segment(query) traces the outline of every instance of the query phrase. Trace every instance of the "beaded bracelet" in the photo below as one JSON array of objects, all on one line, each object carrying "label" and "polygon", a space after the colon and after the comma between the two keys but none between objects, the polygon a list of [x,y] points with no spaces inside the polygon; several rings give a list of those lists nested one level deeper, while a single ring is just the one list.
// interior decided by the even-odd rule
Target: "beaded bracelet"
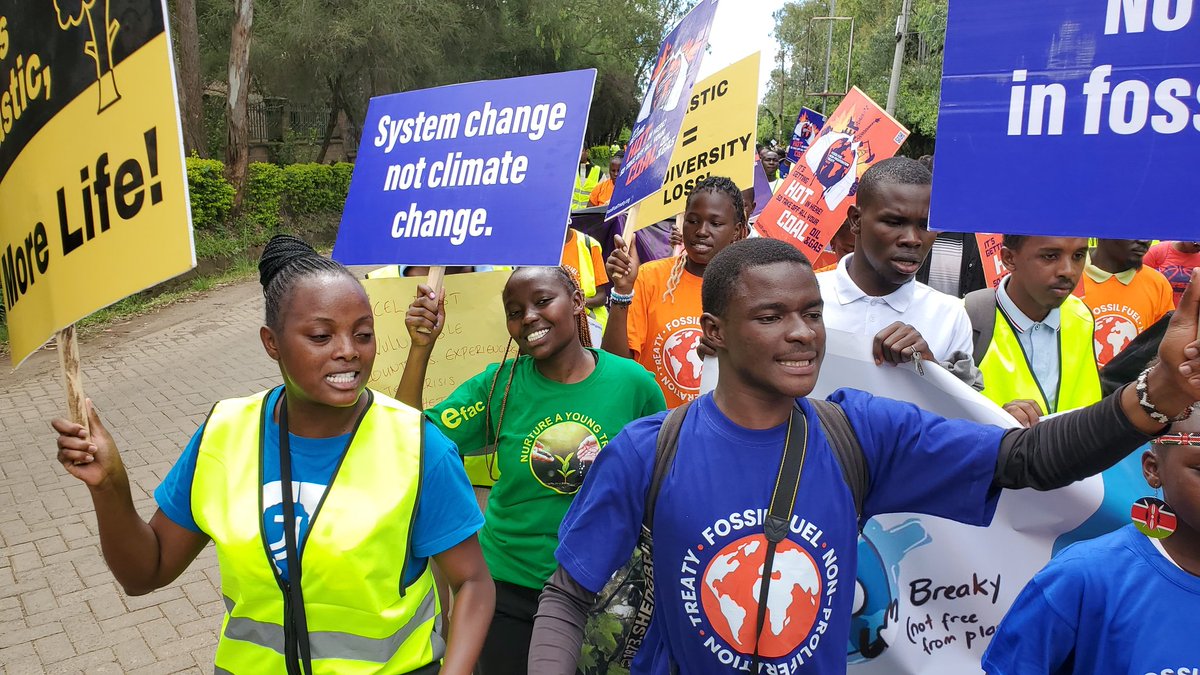
[{"label": "beaded bracelet", "polygon": [[1151,419],[1160,424],[1165,425],[1186,420],[1191,416],[1193,409],[1190,405],[1180,414],[1174,417],[1169,417],[1160,411],[1149,399],[1148,378],[1151,368],[1147,368],[1141,372],[1136,381],[1135,390],[1138,396],[1138,403]]},{"label": "beaded bracelet", "polygon": [[632,291],[628,294],[622,294],[614,290],[610,290],[608,300],[608,304],[611,306],[620,306],[625,307],[630,306],[635,295]]}]

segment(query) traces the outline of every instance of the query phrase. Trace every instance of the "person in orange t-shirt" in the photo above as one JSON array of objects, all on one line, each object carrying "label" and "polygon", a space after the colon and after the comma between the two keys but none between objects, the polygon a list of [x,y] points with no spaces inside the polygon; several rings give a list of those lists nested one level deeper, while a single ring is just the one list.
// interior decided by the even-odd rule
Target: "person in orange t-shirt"
[{"label": "person in orange t-shirt", "polygon": [[1149,247],[1149,240],[1131,240],[1099,239],[1084,275],[1084,301],[1091,308],[1095,321],[1094,341],[1097,363],[1102,367],[1118,354],[1134,339],[1175,307],[1171,285],[1160,272],[1143,264],[1143,259]]},{"label": "person in orange t-shirt", "polygon": [[619,175],[623,160],[623,154],[619,153],[610,158],[609,171],[609,175],[596,186],[590,194],[589,205],[593,207],[607,205],[611,200],[615,185],[614,180]]},{"label": "person in orange t-shirt", "polygon": [[654,374],[670,409],[699,397],[702,359],[695,349],[700,343],[701,285],[704,269],[714,256],[731,242],[744,238],[748,232],[741,190],[727,177],[709,177],[698,184],[688,196],[682,229],[684,250],[681,255],[654,261],[640,266],[632,239],[628,244],[618,235],[616,248],[607,260],[608,274],[613,284],[609,299],[610,314],[602,345],[610,353],[634,359]]}]

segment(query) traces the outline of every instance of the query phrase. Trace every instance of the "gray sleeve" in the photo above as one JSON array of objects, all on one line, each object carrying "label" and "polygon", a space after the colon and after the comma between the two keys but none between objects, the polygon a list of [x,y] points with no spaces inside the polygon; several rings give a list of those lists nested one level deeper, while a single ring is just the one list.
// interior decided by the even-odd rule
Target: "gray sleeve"
[{"label": "gray sleeve", "polygon": [[940,361],[941,366],[962,381],[977,391],[983,391],[985,387],[982,371],[976,366],[972,356],[964,351],[954,351],[947,360]]},{"label": "gray sleeve", "polygon": [[1030,487],[1040,490],[1055,489],[1096,474],[1112,466],[1153,438],[1137,431],[1119,405],[1123,387],[1094,405],[1044,420],[1027,429],[1013,429],[1002,437],[992,487],[1018,489]]},{"label": "gray sleeve", "polygon": [[597,595],[580,586],[560,565],[547,582],[540,597],[532,634],[528,662],[528,672],[532,675],[575,675],[582,647],[584,630],[588,612],[594,603]]}]

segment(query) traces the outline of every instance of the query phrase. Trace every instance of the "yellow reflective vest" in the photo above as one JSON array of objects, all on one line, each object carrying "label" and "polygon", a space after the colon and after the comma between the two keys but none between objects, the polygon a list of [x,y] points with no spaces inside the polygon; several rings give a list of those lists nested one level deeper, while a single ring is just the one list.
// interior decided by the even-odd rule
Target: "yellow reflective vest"
[{"label": "yellow reflective vest", "polygon": [[1017,399],[1036,400],[1044,414],[1081,408],[1099,401],[1102,395],[1093,344],[1094,321],[1091,312],[1078,297],[1069,296],[1060,308],[1060,329],[1058,333],[1060,365],[1056,408],[1051,410],[1041,386],[1031,370],[1023,349],[1009,320],[997,306],[992,340],[979,366],[984,378],[984,396],[1001,406]]},{"label": "yellow reflective vest", "polygon": [[[432,574],[428,563],[419,578],[405,587],[404,577],[420,484],[423,438],[421,413],[383,395],[367,391],[372,399],[310,524],[302,552],[302,585],[314,674],[407,673],[440,661],[446,646],[439,633],[440,610]],[[225,608],[215,660],[216,673],[287,673],[285,654],[285,584],[278,577],[263,537],[262,443],[268,391],[250,397],[220,401],[208,417],[200,444],[192,492],[192,508],[197,525],[215,541]]]},{"label": "yellow reflective vest", "polygon": [[595,165],[590,165],[586,175],[581,173],[577,169],[575,180],[571,210],[578,210],[590,207],[590,197],[591,193],[599,183],[601,179],[601,169]]},{"label": "yellow reflective vest", "polygon": [[[591,245],[596,240],[581,232],[575,234],[575,242],[579,264],[579,270],[580,288],[585,298],[595,297],[597,290],[596,277],[592,262],[591,251]],[[606,325],[608,314],[606,307],[603,306],[589,309],[587,313],[598,321],[602,331]]]}]

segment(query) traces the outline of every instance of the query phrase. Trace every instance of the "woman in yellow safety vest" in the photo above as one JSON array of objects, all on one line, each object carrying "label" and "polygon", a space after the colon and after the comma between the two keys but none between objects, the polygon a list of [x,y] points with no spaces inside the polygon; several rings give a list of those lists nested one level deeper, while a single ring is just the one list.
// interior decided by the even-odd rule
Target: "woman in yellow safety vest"
[{"label": "woman in yellow safety vest", "polygon": [[[218,402],[155,494],[159,508],[148,524],[137,513],[116,444],[89,403],[89,430],[60,418],[51,422],[58,434],[58,461],[89,487],[98,518],[103,554],[118,581],[130,595],[146,594],[176,580],[211,539],[216,545],[226,610],[215,657],[216,673],[470,673],[477,659],[494,607],[494,588],[475,535],[483,522],[453,445],[417,411],[366,387],[376,353],[372,310],[364,290],[344,266],[321,256],[299,239],[281,234],[268,243],[259,266],[266,304],[266,325],[259,330],[266,353],[278,363],[284,384],[251,396]],[[430,557],[455,592],[449,643],[445,641]]]}]

